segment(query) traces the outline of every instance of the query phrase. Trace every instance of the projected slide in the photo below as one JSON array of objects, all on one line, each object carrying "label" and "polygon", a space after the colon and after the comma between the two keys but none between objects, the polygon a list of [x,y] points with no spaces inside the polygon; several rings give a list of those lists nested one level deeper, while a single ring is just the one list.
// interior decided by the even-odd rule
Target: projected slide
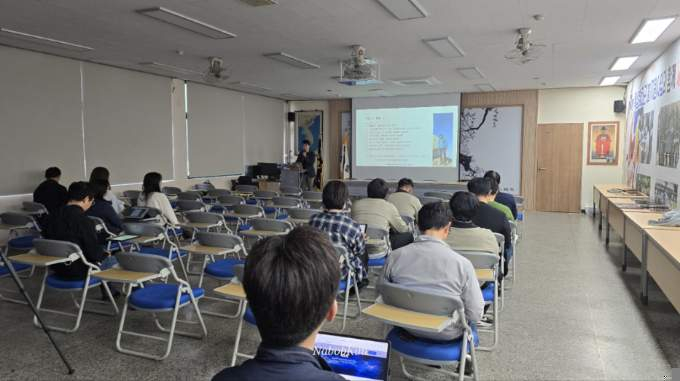
[{"label": "projected slide", "polygon": [[458,106],[439,106],[433,107],[385,108],[356,109],[356,165],[371,167],[414,167],[437,168],[455,168],[457,163],[458,111]]}]

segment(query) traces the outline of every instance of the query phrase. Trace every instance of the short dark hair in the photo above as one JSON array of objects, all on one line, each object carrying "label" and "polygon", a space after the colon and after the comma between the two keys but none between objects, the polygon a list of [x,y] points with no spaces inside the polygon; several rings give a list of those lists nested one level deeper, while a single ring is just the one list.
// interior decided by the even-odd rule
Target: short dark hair
[{"label": "short dark hair", "polygon": [[103,200],[105,195],[107,192],[109,188],[109,183],[107,180],[101,179],[97,179],[95,180],[91,180],[90,183],[94,196],[95,200]]},{"label": "short dark hair", "polygon": [[50,167],[45,170],[44,178],[49,179],[59,177],[62,175],[61,170],[57,167]]},{"label": "short dark hair", "polygon": [[441,229],[451,222],[451,212],[444,202],[434,202],[423,205],[418,214],[418,226],[421,232],[431,229]]},{"label": "short dark hair", "polygon": [[162,175],[157,172],[149,172],[144,176],[142,190],[146,198],[150,194],[154,192],[160,192],[161,190],[160,186],[162,179]]},{"label": "short dark hair", "polygon": [[460,191],[455,193],[449,201],[449,205],[454,218],[461,221],[470,221],[475,215],[479,206],[479,201],[475,194],[463,191]]},{"label": "short dark hair", "polygon": [[81,181],[77,181],[70,184],[68,191],[68,197],[69,201],[82,201],[87,198],[94,198],[94,192],[92,188],[88,182]]},{"label": "short dark hair", "polygon": [[321,325],[335,299],[340,279],[340,264],[327,234],[309,226],[294,228],[287,236],[273,237],[260,241],[254,246],[246,260],[243,280],[243,284],[247,299],[257,322],[263,345],[277,347],[287,347],[299,344]]},{"label": "short dark hair", "polygon": [[306,140],[303,140],[302,144],[305,145],[305,144],[307,145],[311,145],[311,143],[308,139],[304,139]]},{"label": "short dark hair", "polygon": [[485,178],[489,181],[490,189],[491,194],[497,194],[499,190],[499,183],[492,177],[487,177]]},{"label": "short dark hair", "polygon": [[501,177],[499,173],[493,170],[488,170],[484,175],[485,178],[491,178],[495,180],[498,185],[500,185],[501,181]]},{"label": "short dark hair", "polygon": [[467,187],[469,191],[477,196],[485,196],[489,195],[491,191],[491,187],[490,182],[487,178],[478,178],[480,177],[471,179],[467,184]]},{"label": "short dark hair", "polygon": [[108,169],[104,167],[96,167],[91,171],[90,180],[88,181],[92,182],[96,180],[105,180],[108,182],[110,179],[110,173]]},{"label": "short dark hair", "polygon": [[347,185],[343,182],[338,180],[330,181],[324,186],[322,196],[323,204],[326,209],[343,209],[349,197],[349,191]]},{"label": "short dark hair", "polygon": [[367,194],[368,198],[374,198],[383,199],[388,195],[389,189],[385,181],[381,178],[377,178],[368,183],[367,188]]},{"label": "short dark hair", "polygon": [[415,187],[414,186],[414,182],[409,178],[403,178],[399,180],[397,188],[400,189],[405,186]]}]

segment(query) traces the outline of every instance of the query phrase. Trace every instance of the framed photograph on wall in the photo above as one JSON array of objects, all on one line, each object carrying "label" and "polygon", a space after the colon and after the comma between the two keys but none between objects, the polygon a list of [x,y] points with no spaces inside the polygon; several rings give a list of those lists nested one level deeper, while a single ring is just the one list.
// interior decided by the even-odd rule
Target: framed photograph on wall
[{"label": "framed photograph on wall", "polygon": [[587,165],[618,165],[619,148],[618,150],[619,125],[619,121],[610,121],[606,122],[588,122],[588,156]]}]

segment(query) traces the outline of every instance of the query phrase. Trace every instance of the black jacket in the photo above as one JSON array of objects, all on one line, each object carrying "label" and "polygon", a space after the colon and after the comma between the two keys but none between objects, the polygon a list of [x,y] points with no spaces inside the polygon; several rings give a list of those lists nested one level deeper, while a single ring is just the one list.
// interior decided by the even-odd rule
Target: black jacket
[{"label": "black jacket", "polygon": [[501,233],[505,238],[505,246],[506,250],[510,248],[512,244],[511,237],[511,227],[504,213],[483,202],[479,202],[479,207],[472,221],[477,226],[488,229],[495,233]]},{"label": "black jacket", "polygon": [[[50,214],[46,230],[43,232],[43,236],[48,239],[67,241],[77,244],[82,251],[85,257],[90,263],[97,264],[104,260],[107,256],[98,242],[97,235],[94,222],[86,216],[82,208],[76,205],[66,205],[54,213]],[[87,273],[88,267],[79,260],[68,265],[62,264],[55,265],[51,267],[59,278],[70,280],[84,279]]]},{"label": "black jacket", "polygon": [[40,184],[35,190],[33,194],[33,201],[44,204],[50,214],[55,212],[67,203],[68,197],[68,192],[66,188],[55,181],[51,179],[47,179]]},{"label": "black jacket", "polygon": [[119,234],[123,229],[123,223],[121,219],[112,207],[112,203],[109,201],[101,199],[97,199],[94,203],[86,213],[88,216],[92,216],[101,218],[104,222],[108,230],[115,234]]},{"label": "black jacket", "polygon": [[238,366],[224,369],[213,377],[212,381],[258,381],[262,380],[293,381],[340,381],[345,379],[332,371],[324,361],[316,358],[310,350],[300,347],[278,348],[271,348],[260,346],[254,359],[249,360]]},{"label": "black jacket", "polygon": [[305,156],[302,151],[298,155],[296,162],[301,163],[305,174],[310,177],[315,177],[315,171],[314,167],[316,160],[316,155],[311,151]]}]

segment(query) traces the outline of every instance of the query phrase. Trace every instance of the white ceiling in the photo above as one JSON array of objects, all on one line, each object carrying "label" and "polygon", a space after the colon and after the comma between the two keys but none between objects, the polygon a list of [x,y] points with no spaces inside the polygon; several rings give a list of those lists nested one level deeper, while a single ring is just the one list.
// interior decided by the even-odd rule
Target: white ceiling
[{"label": "white ceiling", "polygon": [[[477,91],[475,84],[490,83],[496,90],[597,86],[617,56],[641,55],[631,69],[622,73],[621,82],[630,80],[665,50],[669,44],[680,36],[680,20],[676,21],[655,43],[634,45],[627,43],[643,19],[680,14],[680,0],[418,0],[430,15],[426,18],[398,21],[375,0],[280,0],[276,6],[253,7],[237,0],[0,0],[0,27],[90,46],[94,51],[77,53],[0,37],[0,44],[20,47],[159,74],[169,73],[138,65],[151,61],[202,71],[207,68],[208,56],[221,56],[230,67],[230,78],[220,84],[227,87],[229,82],[247,82],[273,89],[253,92],[285,99],[309,99]],[[336,83],[333,77],[339,74],[338,60],[348,58],[351,44],[362,44],[367,50],[367,54],[379,61],[384,84],[364,87],[350,87]],[[211,39],[138,14],[135,10],[154,6],[162,6],[236,34],[237,38],[220,40]],[[533,28],[533,40],[547,45],[543,57],[522,67],[505,61],[504,54],[512,47],[516,28],[525,26]],[[451,35],[466,54],[463,58],[441,58],[421,40]],[[266,58],[262,54],[281,51],[321,65],[320,69],[300,69]],[[440,85],[406,87],[393,84],[389,80],[435,76]],[[487,78],[471,80],[461,77],[456,68],[477,66]],[[533,14],[545,15],[544,21],[533,21]],[[185,78],[201,81],[200,76]]]}]

